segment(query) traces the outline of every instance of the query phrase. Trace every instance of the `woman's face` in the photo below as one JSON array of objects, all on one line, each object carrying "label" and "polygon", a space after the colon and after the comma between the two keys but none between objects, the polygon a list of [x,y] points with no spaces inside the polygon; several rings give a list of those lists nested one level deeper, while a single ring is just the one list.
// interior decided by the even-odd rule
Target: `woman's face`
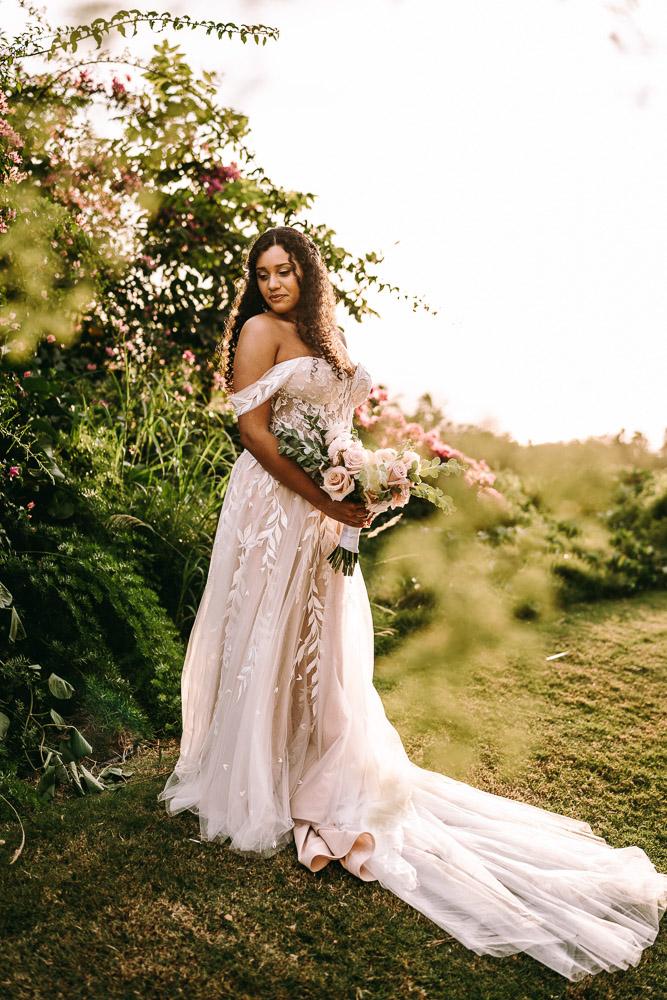
[{"label": "woman's face", "polygon": [[296,308],[300,295],[300,290],[297,277],[301,278],[303,273],[298,261],[292,264],[286,251],[281,245],[273,245],[259,255],[256,266],[256,278],[259,289],[270,311],[282,318],[294,321],[296,314]]}]

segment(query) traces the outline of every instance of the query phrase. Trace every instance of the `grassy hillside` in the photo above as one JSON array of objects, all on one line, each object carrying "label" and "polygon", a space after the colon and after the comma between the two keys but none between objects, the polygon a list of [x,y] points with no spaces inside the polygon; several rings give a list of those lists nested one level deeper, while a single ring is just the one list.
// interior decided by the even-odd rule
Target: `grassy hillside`
[{"label": "grassy hillside", "polygon": [[[667,991],[665,930],[637,968],[573,985],[526,956],[497,959],[476,957],[411,908],[375,884],[363,884],[335,864],[315,876],[297,863],[292,846],[267,862],[236,857],[220,845],[198,843],[197,820],[190,812],[170,819],[154,799],[176,757],[176,745],[146,746],[132,762],[135,773],[127,786],[112,794],[57,803],[28,820],[26,846],[15,866],[6,865],[18,835],[9,822],[2,827],[3,950],[0,959],[0,988],[12,997],[201,998],[444,998],[455,1000],[525,1000],[660,997]],[[419,710],[419,685],[411,668],[410,639],[378,657],[376,679],[389,713],[417,763],[444,768],[449,754],[456,776],[495,792],[523,799],[588,821],[616,847],[639,844],[661,870],[667,870],[667,846],[658,833],[664,826],[660,722],[667,662],[667,593],[578,607],[540,629],[539,640],[498,668],[498,650],[492,667],[479,660],[464,686],[426,720]],[[467,726],[457,725],[452,697],[465,698]],[[546,661],[546,654],[570,650],[562,660]],[[512,719],[517,723],[517,747],[511,741]]]}]

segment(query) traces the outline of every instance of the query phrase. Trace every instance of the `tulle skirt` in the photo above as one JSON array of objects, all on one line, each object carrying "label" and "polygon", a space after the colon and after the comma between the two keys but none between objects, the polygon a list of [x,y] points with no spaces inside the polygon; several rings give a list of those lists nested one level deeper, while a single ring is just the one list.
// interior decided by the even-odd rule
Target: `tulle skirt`
[{"label": "tulle skirt", "polygon": [[374,641],[370,604],[360,564],[351,577],[333,571],[326,558],[336,545],[343,526],[273,478],[246,449],[233,466],[218,525],[207,583],[189,641],[182,677],[183,730],[179,760],[158,798],[172,815],[187,809],[198,815],[201,839],[225,841],[230,850],[267,858],[294,841],[299,861],[315,873],[335,859],[360,880],[379,882],[477,954],[501,956],[523,951],[572,981],[600,971],[624,969],[638,963],[643,950],[655,940],[667,902],[667,881],[640,847],[612,848],[584,822],[473,787],[411,763],[373,685]]}]

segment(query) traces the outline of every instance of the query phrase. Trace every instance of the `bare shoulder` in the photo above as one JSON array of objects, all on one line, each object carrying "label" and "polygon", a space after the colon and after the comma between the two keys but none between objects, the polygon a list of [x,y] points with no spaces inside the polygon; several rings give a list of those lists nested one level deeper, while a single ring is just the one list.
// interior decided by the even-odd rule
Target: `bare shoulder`
[{"label": "bare shoulder", "polygon": [[278,339],[278,334],[275,321],[262,312],[247,319],[241,328],[237,344],[237,350],[240,348],[242,343],[251,347],[256,346],[261,346],[267,343],[274,343],[277,347]]},{"label": "bare shoulder", "polygon": [[240,331],[234,356],[233,375],[234,392],[238,392],[247,385],[255,381],[274,365],[279,343],[278,335],[274,322],[268,317],[261,313],[246,320]]}]

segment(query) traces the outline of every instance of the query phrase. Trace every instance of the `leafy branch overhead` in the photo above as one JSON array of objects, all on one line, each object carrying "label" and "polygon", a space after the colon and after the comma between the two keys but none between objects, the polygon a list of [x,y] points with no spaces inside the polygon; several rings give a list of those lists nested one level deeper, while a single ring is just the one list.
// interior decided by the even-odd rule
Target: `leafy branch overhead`
[{"label": "leafy branch overhead", "polygon": [[[374,250],[358,255],[339,245],[331,228],[307,218],[316,194],[285,189],[273,183],[248,146],[249,118],[219,102],[219,77],[213,72],[194,73],[180,48],[166,39],[155,47],[151,58],[141,61],[128,50],[117,57],[101,47],[111,33],[135,32],[144,25],[156,31],[190,29],[226,37],[254,38],[258,42],[278,38],[277,30],[263,25],[236,25],[132,9],[86,25],[55,29],[35,21],[30,31],[1,47],[0,76],[6,107],[8,157],[0,179],[0,253],[0,336],[9,359],[21,364],[49,337],[66,346],[77,340],[90,351],[89,363],[98,363],[106,347],[140,334],[147,341],[213,351],[243,271],[242,252],[259,232],[277,225],[291,225],[307,232],[321,249],[339,300],[352,319],[378,314],[369,300],[371,291],[411,297],[377,273],[384,257]],[[47,71],[30,72],[29,55],[47,56]],[[133,71],[110,75],[111,62]],[[413,295],[413,309],[430,307]]]},{"label": "leafy branch overhead", "polygon": [[118,11],[110,18],[98,17],[86,24],[70,26],[61,26],[54,30],[47,26],[35,28],[32,24],[29,30],[14,39],[12,45],[0,52],[0,65],[12,65],[16,60],[41,55],[50,60],[57,58],[60,53],[70,52],[75,53],[82,42],[93,41],[99,49],[106,38],[116,33],[123,37],[136,35],[140,26],[145,25],[157,32],[170,28],[176,31],[185,29],[196,30],[203,29],[207,35],[215,34],[220,41],[226,36],[231,39],[236,33],[244,44],[250,37],[258,44],[264,45],[269,38],[278,39],[279,29],[264,25],[238,25],[232,22],[219,22],[192,18],[188,15],[174,15],[168,12],[144,11],[132,9]]}]

